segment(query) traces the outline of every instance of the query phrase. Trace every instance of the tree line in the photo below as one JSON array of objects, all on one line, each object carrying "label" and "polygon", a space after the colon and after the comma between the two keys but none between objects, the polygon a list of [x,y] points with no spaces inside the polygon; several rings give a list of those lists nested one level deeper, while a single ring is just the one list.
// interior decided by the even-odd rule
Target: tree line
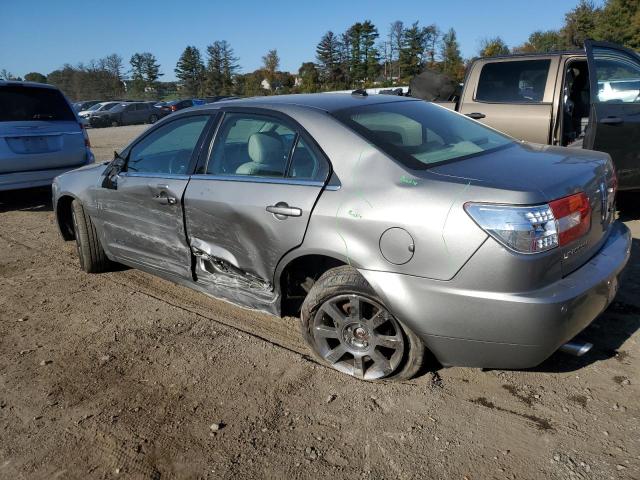
[{"label": "tree line", "polygon": [[[99,60],[73,66],[68,64],[46,75],[36,72],[25,74],[25,80],[51,83],[59,87],[72,99],[168,98],[222,95],[248,96],[327,91],[375,86],[388,87],[405,84],[414,76],[426,69],[439,71],[458,81],[462,81],[467,66],[473,59],[463,59],[455,30],[451,28],[443,31],[436,24],[422,25],[418,21],[407,25],[400,21],[393,21],[383,33],[369,20],[353,23],[345,32],[327,31],[316,44],[314,61],[303,62],[296,73],[280,71],[280,56],[274,48],[263,55],[261,68],[249,73],[241,73],[239,60],[229,42],[222,40],[214,41],[204,49],[204,54],[195,46],[187,46],[174,67],[177,82],[162,82],[161,66],[151,52],[134,53],[126,66],[123,58],[115,53]],[[640,2],[636,0],[606,0],[603,6],[597,6],[590,0],[580,0],[576,7],[566,13],[563,26],[559,30],[534,31],[523,44],[510,47],[498,36],[481,39],[478,57],[527,52],[548,52],[582,47],[585,39],[607,40],[640,50]],[[0,78],[14,78],[7,70],[0,70]]]}]

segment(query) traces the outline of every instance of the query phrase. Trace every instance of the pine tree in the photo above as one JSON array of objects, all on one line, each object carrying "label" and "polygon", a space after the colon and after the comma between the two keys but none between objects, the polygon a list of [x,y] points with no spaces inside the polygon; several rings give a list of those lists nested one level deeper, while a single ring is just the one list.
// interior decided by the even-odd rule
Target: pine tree
[{"label": "pine tree", "polygon": [[207,47],[207,61],[205,91],[209,95],[228,95],[232,93],[234,88],[234,78],[239,68],[237,64],[238,59],[234,55],[233,50],[228,42],[224,41],[216,41]]},{"label": "pine tree", "polygon": [[378,50],[375,46],[375,42],[379,35],[378,31],[374,24],[371,21],[367,20],[361,25],[361,51],[364,77],[365,81],[373,82],[379,69],[379,54]]},{"label": "pine tree", "polygon": [[405,29],[402,37],[403,39],[399,56],[400,71],[403,78],[410,78],[419,74],[422,70],[423,62],[423,58],[426,48],[425,39],[426,41],[426,34],[425,29],[420,27],[417,21],[410,27]]},{"label": "pine tree", "polygon": [[341,75],[340,54],[341,45],[337,37],[332,31],[328,31],[321,39],[316,48],[316,58],[318,62],[317,67],[319,71],[321,81],[330,89],[337,88],[338,80]]},{"label": "pine tree", "polygon": [[441,47],[441,61],[440,68],[442,72],[451,78],[457,81],[461,81],[464,76],[464,64],[461,56],[456,33],[452,27],[442,38]]},{"label": "pine tree", "polygon": [[194,46],[187,46],[181,55],[174,70],[177,78],[180,79],[182,90],[185,94],[191,96],[197,96],[202,92],[203,88],[204,67],[199,50]]}]

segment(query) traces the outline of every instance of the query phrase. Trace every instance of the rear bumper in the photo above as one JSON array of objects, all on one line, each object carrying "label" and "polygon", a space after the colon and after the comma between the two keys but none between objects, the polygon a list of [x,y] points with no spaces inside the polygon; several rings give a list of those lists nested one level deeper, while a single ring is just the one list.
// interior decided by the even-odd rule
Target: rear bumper
[{"label": "rear bumper", "polygon": [[528,368],[539,364],[586,327],[611,303],[617,291],[618,277],[630,257],[631,235],[625,224],[616,221],[602,249],[587,263],[563,279],[534,291],[514,293],[492,292],[455,288],[451,283],[392,273],[360,270],[398,319],[404,322],[419,336],[443,365],[451,365],[491,368]]},{"label": "rear bumper", "polygon": [[0,174],[0,191],[24,189],[51,185],[55,177],[62,174],[80,167],[89,163],[92,163],[94,159],[93,154],[90,153],[89,162],[83,163],[79,165],[71,166],[57,169],[39,170],[20,172],[16,173]]}]

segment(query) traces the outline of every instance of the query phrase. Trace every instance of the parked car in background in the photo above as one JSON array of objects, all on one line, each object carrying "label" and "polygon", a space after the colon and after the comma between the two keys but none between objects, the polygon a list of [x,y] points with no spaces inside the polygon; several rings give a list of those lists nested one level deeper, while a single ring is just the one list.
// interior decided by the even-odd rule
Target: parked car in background
[{"label": "parked car in background", "polygon": [[170,113],[194,106],[199,105],[206,104],[205,100],[201,99],[184,99],[180,100],[175,100],[167,102],[166,104],[160,107],[164,112]]},{"label": "parked car in background", "polygon": [[640,190],[640,53],[614,44],[587,40],[583,51],[540,53],[481,58],[473,62],[468,71],[463,89],[459,98],[444,105],[521,140],[544,144],[567,146],[607,152],[612,157],[618,176],[620,190]]},{"label": "parked car in background", "polygon": [[87,101],[77,102],[73,104],[73,109],[77,112],[85,111],[94,105],[101,102],[99,101],[101,100],[90,100],[92,101]]},{"label": "parked car in background", "polygon": [[101,112],[105,112],[123,102],[113,101],[111,102],[103,102],[97,103],[87,109],[83,111],[78,112],[78,116],[85,125],[89,124],[89,117],[96,113]]},{"label": "parked car in background", "polygon": [[591,344],[570,341],[614,300],[620,274],[630,255],[631,233],[615,216],[615,173],[608,153],[522,143],[438,105],[407,97],[382,95],[315,94],[265,97],[218,103],[170,115],[138,137],[109,163],[58,176],[53,187],[54,209],[63,238],[76,241],[81,266],[87,273],[107,270],[111,261],[129,265],[237,304],[279,315],[301,315],[302,334],[317,358],[337,370],[367,380],[409,378],[420,369],[427,348],[444,365],[502,368],[534,367],[559,348],[577,354],[589,350]]},{"label": "parked car in background", "polygon": [[8,190],[50,185],[54,177],[67,171],[93,162],[94,157],[91,151],[88,136],[70,104],[58,89],[50,85],[22,82],[0,80],[0,190]]},{"label": "parked car in background", "polygon": [[90,126],[95,127],[115,126],[148,123],[152,124],[167,114],[160,109],[156,108],[151,102],[124,102],[116,105],[108,110],[96,112],[89,117]]},{"label": "parked car in background", "polygon": [[213,103],[224,100],[229,100],[239,98],[239,97],[223,95],[218,95],[214,96],[209,96],[204,98],[205,103]]}]

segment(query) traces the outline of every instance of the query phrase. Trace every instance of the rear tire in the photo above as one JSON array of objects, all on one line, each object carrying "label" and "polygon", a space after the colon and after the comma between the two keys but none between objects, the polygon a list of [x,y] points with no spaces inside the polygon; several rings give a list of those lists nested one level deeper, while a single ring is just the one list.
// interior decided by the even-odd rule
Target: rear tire
[{"label": "rear tire", "polygon": [[152,124],[156,123],[158,119],[158,116],[154,114],[155,115],[151,115],[149,119],[149,123]]},{"label": "rear tire", "polygon": [[424,361],[425,348],[423,342],[406,326],[393,317],[376,293],[356,269],[349,266],[342,266],[327,270],[313,286],[306,297],[301,310],[301,321],[302,333],[316,358],[322,363],[342,372],[364,380],[400,381],[410,379],[420,370]]},{"label": "rear tire", "polygon": [[73,200],[72,205],[72,218],[78,255],[81,268],[88,273],[99,273],[108,270],[110,262],[105,253],[101,245],[94,225],[91,219],[84,209],[79,200]]}]

